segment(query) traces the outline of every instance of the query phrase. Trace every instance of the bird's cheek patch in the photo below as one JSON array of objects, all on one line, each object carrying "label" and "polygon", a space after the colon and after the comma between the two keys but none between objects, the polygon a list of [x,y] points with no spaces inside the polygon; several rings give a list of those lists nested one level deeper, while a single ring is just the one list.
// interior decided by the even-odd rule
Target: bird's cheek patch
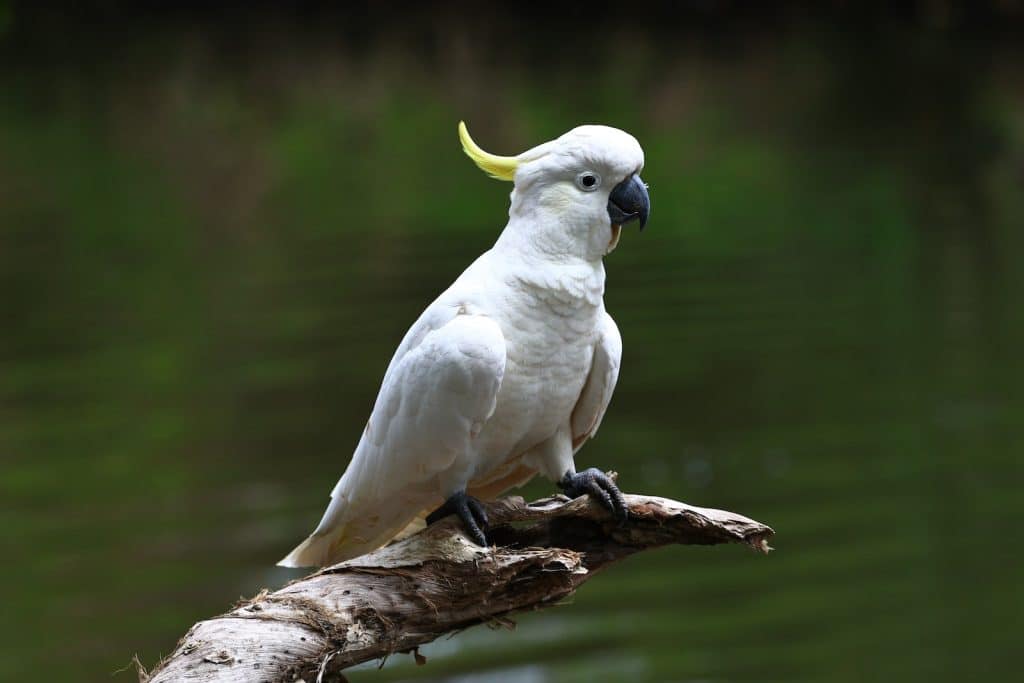
[{"label": "bird's cheek patch", "polygon": [[556,214],[562,214],[572,209],[573,205],[573,189],[562,184],[557,184],[543,189],[539,197],[539,203],[547,209]]}]

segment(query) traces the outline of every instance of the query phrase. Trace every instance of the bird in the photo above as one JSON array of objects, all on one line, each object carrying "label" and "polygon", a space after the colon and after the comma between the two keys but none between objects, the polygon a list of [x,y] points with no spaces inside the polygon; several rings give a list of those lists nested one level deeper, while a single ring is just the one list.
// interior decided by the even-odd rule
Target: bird
[{"label": "bird", "polygon": [[617,325],[604,307],[605,277],[604,258],[617,247],[624,224],[646,225],[651,210],[648,188],[641,178],[645,156],[639,142],[626,131],[604,125],[584,124],[513,157],[484,152],[460,120],[457,131],[465,154],[491,178],[513,182],[507,223],[491,249],[481,255],[424,310],[405,335],[388,366],[366,427],[315,531],[278,563],[286,568],[327,566],[357,557],[454,513],[467,539],[486,548],[489,528],[484,502],[541,474],[573,499],[588,493],[622,522],[629,518],[624,498],[614,480],[598,467],[576,471],[575,455],[600,427],[619,375],[623,343]]}]

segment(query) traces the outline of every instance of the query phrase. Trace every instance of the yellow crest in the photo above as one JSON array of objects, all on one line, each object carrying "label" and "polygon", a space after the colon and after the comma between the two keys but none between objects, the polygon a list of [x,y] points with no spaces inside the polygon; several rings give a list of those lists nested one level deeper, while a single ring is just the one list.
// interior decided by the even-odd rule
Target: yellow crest
[{"label": "yellow crest", "polygon": [[480,148],[470,136],[464,121],[460,121],[458,127],[459,136],[464,151],[474,162],[477,166],[491,177],[496,179],[508,181],[514,180],[515,172],[520,162],[517,157],[500,156],[489,153]]}]

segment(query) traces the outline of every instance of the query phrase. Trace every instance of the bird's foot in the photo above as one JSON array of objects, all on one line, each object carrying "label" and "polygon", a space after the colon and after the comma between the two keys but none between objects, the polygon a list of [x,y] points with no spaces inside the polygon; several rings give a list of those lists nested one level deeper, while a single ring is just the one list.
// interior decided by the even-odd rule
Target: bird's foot
[{"label": "bird's foot", "polygon": [[426,523],[430,525],[452,514],[458,515],[470,539],[482,547],[488,547],[487,539],[485,533],[488,529],[488,520],[484,506],[479,500],[468,495],[464,492],[458,492],[449,497],[442,505],[426,517]]},{"label": "bird's foot", "polygon": [[621,522],[625,522],[628,518],[628,510],[623,495],[613,480],[604,472],[596,468],[590,468],[581,472],[575,473],[567,472],[557,484],[569,497],[575,498],[585,494],[590,494],[603,506],[609,510]]}]

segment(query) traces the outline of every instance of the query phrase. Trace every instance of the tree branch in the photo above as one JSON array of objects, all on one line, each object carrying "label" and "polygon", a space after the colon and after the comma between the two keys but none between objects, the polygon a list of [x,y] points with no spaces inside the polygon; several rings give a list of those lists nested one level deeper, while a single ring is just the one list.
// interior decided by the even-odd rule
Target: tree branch
[{"label": "tree branch", "polygon": [[770,527],[732,512],[695,507],[663,498],[626,494],[631,519],[621,526],[587,496],[570,500],[561,495],[527,504],[519,497],[504,498],[488,505],[493,547],[485,550],[464,539],[457,521],[450,517],[411,537],[361,557],[319,571],[271,593],[265,591],[223,615],[195,624],[172,652],[150,675],[140,670],[140,679],[149,683],[172,681],[342,681],[341,669],[398,652],[408,652],[447,633],[485,622],[502,622],[510,612],[547,607],[567,598],[598,570],[636,552],[670,544],[746,543],[761,553],[770,550],[767,542],[774,532]]}]

